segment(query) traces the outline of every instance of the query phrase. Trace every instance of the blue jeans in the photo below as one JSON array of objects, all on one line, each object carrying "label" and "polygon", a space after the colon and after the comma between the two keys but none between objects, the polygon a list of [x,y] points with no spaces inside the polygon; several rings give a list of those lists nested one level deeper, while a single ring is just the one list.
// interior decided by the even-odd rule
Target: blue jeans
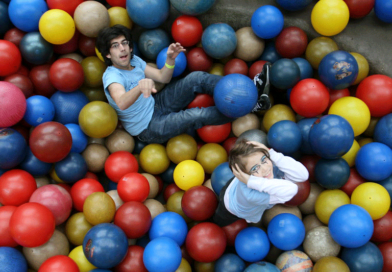
[{"label": "blue jeans", "polygon": [[171,83],[166,86],[162,91],[154,95],[155,103],[154,112],[151,120],[147,128],[138,135],[139,140],[148,143],[164,143],[171,138],[184,133],[194,135],[195,130],[207,125],[221,125],[233,121],[233,119],[225,116],[215,106],[204,108],[200,108],[184,109],[197,95],[202,93],[212,95],[216,84],[222,77],[203,72],[193,72],[181,79],[172,79]]}]

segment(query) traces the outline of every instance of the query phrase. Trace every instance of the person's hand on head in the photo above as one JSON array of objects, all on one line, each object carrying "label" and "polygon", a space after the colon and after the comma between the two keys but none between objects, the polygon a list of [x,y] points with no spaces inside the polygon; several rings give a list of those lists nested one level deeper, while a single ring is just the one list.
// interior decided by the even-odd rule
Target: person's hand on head
[{"label": "person's hand on head", "polygon": [[250,175],[242,171],[236,163],[232,168],[234,176],[238,178],[242,183],[247,184],[249,179]]},{"label": "person's hand on head", "polygon": [[143,97],[147,98],[153,93],[157,93],[157,91],[155,88],[155,84],[153,80],[152,79],[144,78],[139,81],[139,87],[142,94],[143,92]]},{"label": "person's hand on head", "polygon": [[167,57],[173,60],[175,60],[175,59],[181,52],[185,52],[187,50],[179,43],[172,43],[168,48],[167,53]]},{"label": "person's hand on head", "polygon": [[259,142],[253,141],[249,141],[246,143],[251,144],[252,144],[259,148],[262,148],[268,150],[270,149],[263,144]]}]

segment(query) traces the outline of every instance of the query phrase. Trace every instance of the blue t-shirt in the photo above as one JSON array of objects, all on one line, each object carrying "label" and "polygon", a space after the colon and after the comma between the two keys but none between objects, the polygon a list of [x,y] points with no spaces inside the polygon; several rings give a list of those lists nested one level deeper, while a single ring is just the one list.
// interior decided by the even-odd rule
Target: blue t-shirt
[{"label": "blue t-shirt", "polygon": [[133,136],[139,135],[143,130],[147,128],[153,114],[155,102],[153,97],[144,98],[142,93],[138,98],[131,106],[124,110],[120,110],[108,91],[108,86],[113,83],[118,83],[124,86],[126,92],[127,92],[137,86],[139,81],[145,78],[145,74],[144,71],[147,63],[135,55],[130,62],[133,67],[135,67],[132,71],[119,69],[113,66],[108,66],[103,75],[103,79],[104,91],[110,105],[115,109],[124,128]]}]

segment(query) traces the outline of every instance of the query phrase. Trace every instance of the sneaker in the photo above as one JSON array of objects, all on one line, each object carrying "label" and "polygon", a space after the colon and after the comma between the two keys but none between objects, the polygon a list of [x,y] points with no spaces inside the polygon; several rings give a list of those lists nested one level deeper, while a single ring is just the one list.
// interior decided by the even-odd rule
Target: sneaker
[{"label": "sneaker", "polygon": [[259,99],[253,109],[251,113],[256,112],[267,110],[271,108],[271,105],[269,97],[267,94],[262,94],[259,98]]},{"label": "sneaker", "polygon": [[258,90],[258,93],[261,98],[262,93],[263,94],[267,94],[268,96],[270,89],[270,74],[271,64],[272,63],[268,62],[263,66],[263,70],[258,74],[254,77],[253,81]]}]

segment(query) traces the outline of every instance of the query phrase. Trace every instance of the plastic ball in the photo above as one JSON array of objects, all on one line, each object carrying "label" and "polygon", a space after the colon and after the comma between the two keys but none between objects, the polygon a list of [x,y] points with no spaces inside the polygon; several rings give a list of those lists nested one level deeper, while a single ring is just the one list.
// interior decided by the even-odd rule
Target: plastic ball
[{"label": "plastic ball", "polygon": [[[174,66],[175,65],[173,73],[173,77],[175,77],[179,76],[185,71],[187,64],[187,60],[185,55],[184,52],[180,52],[180,54],[176,57]],[[164,66],[167,58],[167,53],[168,47],[164,47],[159,53],[156,60],[157,68],[160,69]]]},{"label": "plastic ball", "polygon": [[214,5],[215,1],[213,0],[207,0],[203,1],[193,0],[189,1],[184,5],[183,1],[177,0],[170,0],[171,5],[182,14],[190,15],[194,16],[202,14],[206,12]]},{"label": "plastic ball", "polygon": [[142,149],[140,153],[139,159],[141,168],[143,169],[148,173],[155,175],[161,174],[167,170],[170,164],[170,161],[166,153],[166,150],[164,146],[159,144],[149,144]]},{"label": "plastic ball", "polygon": [[0,202],[4,205],[19,206],[29,201],[30,197],[37,188],[37,185],[33,176],[27,172],[23,170],[17,169],[13,169],[3,173],[0,177]]},{"label": "plastic ball", "polygon": [[151,226],[149,230],[149,236],[152,240],[161,237],[167,237],[173,239],[180,247],[184,244],[188,231],[186,223],[184,219],[178,214],[174,212],[164,212],[156,216],[152,222]]},{"label": "plastic ball", "polygon": [[6,128],[14,125],[18,123],[23,117],[26,111],[27,104],[26,103],[26,99],[22,91],[17,87],[13,84],[8,82],[0,82],[0,94],[2,98],[0,105],[1,105],[0,110],[0,127]]},{"label": "plastic ball", "polygon": [[202,166],[199,162],[192,160],[187,160],[180,162],[175,168],[173,175],[174,181],[179,188],[183,190],[188,190],[193,187],[196,186],[202,185],[204,181],[204,170]]},{"label": "plastic ball", "polygon": [[155,272],[167,272],[174,271],[180,266],[182,257],[181,250],[177,243],[173,240],[169,238],[165,237],[159,237],[149,242],[145,248],[143,255],[143,260],[144,264],[148,271]]},{"label": "plastic ball", "polygon": [[300,130],[296,123],[288,120],[282,120],[272,125],[268,132],[267,138],[269,146],[275,150],[282,153],[287,154],[291,154],[295,152],[300,148],[302,141],[302,135]]},{"label": "plastic ball", "polygon": [[211,174],[217,166],[218,166],[222,163],[227,161],[227,153],[225,149],[220,145],[215,143],[208,143],[204,145],[199,149],[196,159],[196,161],[200,163],[206,173]]},{"label": "plastic ball", "polygon": [[131,172],[126,174],[122,176],[118,182],[117,190],[120,197],[124,202],[135,201],[142,202],[146,200],[150,192],[150,186],[148,181],[146,177],[139,173]]},{"label": "plastic ball", "polygon": [[288,270],[289,271],[296,268],[297,266],[301,267],[302,272],[311,272],[313,267],[313,264],[311,260],[308,255],[301,251],[297,250],[292,250],[290,251],[286,251],[279,255],[276,261],[276,266],[281,270],[279,271],[284,271]]},{"label": "plastic ball", "polygon": [[350,14],[349,9],[347,5],[344,1],[336,0],[329,1],[321,1],[316,4],[313,8],[311,15],[311,22],[314,29],[320,34],[324,36],[333,36],[339,33],[344,30],[348,23]]},{"label": "plastic ball", "polygon": [[382,21],[386,23],[392,23],[392,6],[390,1],[384,1],[376,0],[375,2],[374,9],[376,16]]},{"label": "plastic ball", "polygon": [[15,167],[22,162],[25,158],[29,150],[25,138],[17,131],[11,128],[4,128],[0,130],[0,169],[10,169]]},{"label": "plastic ball", "polygon": [[0,267],[1,271],[5,271],[6,272],[10,271],[17,272],[23,272],[27,271],[28,267],[26,260],[22,253],[20,253],[17,249],[10,247],[0,247]]},{"label": "plastic ball", "polygon": [[138,43],[138,47],[140,51],[147,59],[156,60],[157,57],[160,52],[165,48],[167,49],[170,44],[170,40],[169,36],[164,30],[160,29],[154,29],[150,30],[147,30],[142,33],[139,38]]},{"label": "plastic ball", "polygon": [[288,89],[294,87],[296,83],[298,83],[300,79],[300,70],[297,64],[292,59],[283,58],[278,60],[271,66],[270,77],[271,84],[276,87],[280,89]]},{"label": "plastic ball", "polygon": [[77,265],[70,257],[62,255],[57,255],[47,259],[40,267],[39,270],[41,272],[49,272],[53,271],[64,272],[78,272],[80,271]]},{"label": "plastic ball", "polygon": [[304,54],[308,43],[308,40],[305,32],[301,28],[292,26],[293,27],[287,27],[282,30],[280,34],[276,37],[275,42],[276,49],[279,54],[284,58],[290,58],[290,59],[294,58],[299,57]]},{"label": "plastic ball", "polygon": [[64,59],[59,59],[54,62],[51,66],[49,73],[49,77],[51,82],[55,88],[61,91],[66,92],[72,92],[78,90],[82,85],[84,81],[84,74],[82,66],[79,62],[69,58],[62,58]]},{"label": "plastic ball", "polygon": [[58,9],[52,9],[47,11],[43,14],[39,20],[39,30],[44,39],[52,44],[63,44],[71,40],[75,32],[75,24],[73,18],[66,12],[62,10]]},{"label": "plastic ball", "polygon": [[78,267],[80,272],[88,272],[96,268],[94,265],[89,262],[84,253],[82,244],[81,245],[76,247],[69,253],[68,257],[69,257],[76,263]]},{"label": "plastic ball", "polygon": [[[21,66],[22,57],[19,48],[13,43],[9,41],[5,40],[1,40],[0,43],[0,56],[3,61],[0,65],[0,76],[6,76],[11,75],[18,71]],[[2,82],[1,89],[7,86],[7,85],[3,86],[4,82],[3,84]]]},{"label": "plastic ball", "polygon": [[339,50],[338,46],[334,40],[330,38],[326,37],[318,37],[310,41],[307,47],[305,54],[306,58],[314,69],[318,69],[320,63],[323,58],[329,53],[334,51]]},{"label": "plastic ball", "polygon": [[24,120],[29,124],[34,127],[39,125],[39,124],[53,120],[55,113],[55,109],[53,103],[46,97],[39,95],[35,95],[30,97],[26,100],[27,108],[26,106],[26,111],[24,116]]},{"label": "plastic ball", "polygon": [[350,203],[350,198],[342,190],[336,189],[331,190],[326,190],[320,193],[317,198],[315,204],[314,210],[317,217],[323,224],[328,224],[332,213],[338,208],[342,206]]},{"label": "plastic ball", "polygon": [[133,23],[129,16],[125,7],[117,6],[113,6],[107,10],[110,18],[110,27],[111,27],[117,24],[122,25],[130,29],[132,29],[133,25]]},{"label": "plastic ball", "polygon": [[39,25],[39,21],[41,17],[48,9],[47,3],[43,0],[30,0],[26,1],[22,0],[11,1],[8,8],[9,16],[13,24],[19,29],[23,31],[28,32],[38,31]]},{"label": "plastic ball", "polygon": [[155,0],[148,2],[142,2],[138,0],[131,0],[126,2],[126,8],[129,16],[133,22],[142,27],[148,29],[152,29],[156,28],[162,24],[169,17],[170,5],[169,1],[165,1]]},{"label": "plastic ball", "polygon": [[284,9],[290,11],[296,11],[301,10],[308,6],[312,1],[310,0],[301,0],[297,1],[283,0],[276,0],[277,3]]},{"label": "plastic ball", "polygon": [[203,28],[200,20],[195,17],[185,15],[181,15],[174,21],[171,28],[171,32],[174,40],[179,43],[183,46],[188,47],[193,46],[199,42],[200,42],[202,36]]},{"label": "plastic ball", "polygon": [[227,253],[223,255],[215,262],[215,269],[218,271],[225,271],[229,270],[234,271],[244,271],[245,267],[245,263],[238,255],[231,253]]},{"label": "plastic ball", "polygon": [[259,261],[266,257],[269,251],[270,247],[270,243],[267,234],[262,230],[258,228],[254,227],[247,227],[240,231],[237,235],[235,239],[235,248],[238,255],[243,259],[248,262],[254,262]]},{"label": "plastic ball", "polygon": [[296,215],[285,213],[281,214],[277,215],[272,219],[268,225],[268,237],[272,244],[278,248],[282,250],[292,250],[300,246],[305,238],[305,229],[304,225],[300,219]]},{"label": "plastic ball", "polygon": [[225,23],[216,23],[208,26],[204,31],[202,35],[202,46],[205,52],[211,57],[217,59],[221,59],[227,57],[232,54],[235,50],[237,45],[237,40],[235,32],[232,27]]},{"label": "plastic ball", "polygon": [[52,58],[53,54],[53,45],[48,42],[43,38],[39,32],[30,32],[23,36],[19,46],[22,57],[29,63],[37,65],[41,65],[47,63]]},{"label": "plastic ball", "polygon": [[78,211],[83,211],[83,206],[86,199],[89,195],[95,192],[105,192],[103,186],[96,180],[88,178],[84,178],[76,182],[71,188],[71,195],[73,203],[74,208]]},{"label": "plastic ball", "polygon": [[345,185],[350,175],[350,168],[347,162],[344,159],[340,158],[338,159],[330,160],[324,159],[320,159],[317,163],[315,169],[315,177],[318,184],[327,189],[338,189]]},{"label": "plastic ball", "polygon": [[263,39],[271,39],[275,37],[282,31],[284,24],[284,20],[283,15],[279,9],[274,6],[269,5],[265,5],[258,8],[253,14],[251,18],[251,26],[255,34],[259,37]]},{"label": "plastic ball", "polygon": [[198,221],[204,221],[213,216],[218,205],[218,200],[214,192],[210,189],[204,186],[195,186],[186,191],[183,196],[181,201],[181,205],[185,215],[193,220]]},{"label": "plastic ball", "polygon": [[126,151],[118,151],[109,155],[105,162],[105,172],[110,180],[117,183],[125,174],[137,172],[139,167],[137,160],[134,155]]},{"label": "plastic ball", "polygon": [[[74,12],[74,16],[73,16],[75,23],[76,28],[84,35],[88,37],[97,37],[99,31],[105,27],[109,27],[110,23],[110,19],[108,11],[104,5],[98,2],[84,2],[78,5]],[[91,24],[92,21],[95,24]]]}]

